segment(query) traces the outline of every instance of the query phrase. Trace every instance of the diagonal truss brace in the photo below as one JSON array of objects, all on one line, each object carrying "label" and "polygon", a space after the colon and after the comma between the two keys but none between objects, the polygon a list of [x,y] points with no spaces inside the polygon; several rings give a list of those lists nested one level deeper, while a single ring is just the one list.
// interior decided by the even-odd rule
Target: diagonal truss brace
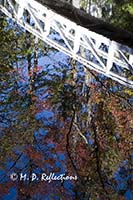
[{"label": "diagonal truss brace", "polygon": [[[0,10],[4,13],[10,18],[13,18],[19,25],[33,34],[45,42],[49,45],[71,57],[78,61],[82,64],[91,69],[113,79],[122,84],[129,87],[133,87],[132,75],[133,67],[133,49],[126,46],[122,45],[103,36],[78,25],[66,18],[54,12],[48,8],[33,0],[0,0]],[[27,22],[27,12],[30,17],[30,23]]]}]

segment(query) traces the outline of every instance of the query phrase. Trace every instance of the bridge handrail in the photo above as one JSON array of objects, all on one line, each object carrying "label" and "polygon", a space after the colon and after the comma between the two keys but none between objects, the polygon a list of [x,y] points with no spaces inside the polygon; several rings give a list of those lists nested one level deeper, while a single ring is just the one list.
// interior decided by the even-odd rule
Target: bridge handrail
[{"label": "bridge handrail", "polygon": [[[30,0],[0,0],[0,10],[5,13],[8,17],[13,18],[24,28],[33,34],[58,50],[63,52],[71,57],[72,57],[90,69],[94,70],[105,75],[106,76],[111,78],[126,86],[133,87],[133,82],[131,79],[131,75],[133,68],[133,49],[129,47],[114,41],[85,27],[79,25],[65,17],[58,14],[46,6],[42,5],[40,1]],[[25,10],[27,11],[30,16],[32,23],[28,23],[26,19]],[[130,72],[130,76],[128,78],[126,71]],[[45,3],[50,1],[44,0]]]}]

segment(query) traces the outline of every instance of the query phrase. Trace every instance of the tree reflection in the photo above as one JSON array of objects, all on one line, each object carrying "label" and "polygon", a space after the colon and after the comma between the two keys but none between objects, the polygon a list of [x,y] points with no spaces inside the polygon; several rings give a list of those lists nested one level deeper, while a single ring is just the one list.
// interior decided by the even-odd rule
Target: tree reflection
[{"label": "tree reflection", "polygon": [[[38,62],[32,62],[35,64],[30,74],[29,66],[23,63],[16,69],[8,69],[6,72],[1,70],[0,97],[0,109],[1,113],[0,120],[0,132],[1,136],[0,141],[1,145],[0,170],[1,175],[0,184],[0,194],[2,199],[9,197],[16,199],[76,199],[99,199],[103,200],[112,199],[122,199],[126,193],[130,193],[131,175],[131,116],[130,93],[118,84],[92,72],[86,71],[90,77],[90,82],[86,81],[86,75],[83,67],[67,58],[63,63],[50,59],[49,63],[45,64],[46,58],[54,52],[49,52],[44,58],[44,67],[37,66]],[[78,180],[52,181],[50,182],[37,180],[33,182],[31,178],[25,181],[20,180],[20,176],[16,181],[11,180],[10,176],[13,172],[19,175],[22,173],[32,177],[32,173],[40,175],[43,173],[48,174],[52,172],[58,175],[63,174],[66,176],[73,176],[77,175]]]}]

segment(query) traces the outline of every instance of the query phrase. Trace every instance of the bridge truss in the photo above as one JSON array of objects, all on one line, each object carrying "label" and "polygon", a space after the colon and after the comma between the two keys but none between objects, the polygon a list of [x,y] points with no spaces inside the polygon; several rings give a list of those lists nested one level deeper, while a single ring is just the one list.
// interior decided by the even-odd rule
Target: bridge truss
[{"label": "bridge truss", "polygon": [[[101,35],[91,31],[60,15],[48,8],[34,0],[0,0],[0,10],[8,16],[9,18],[13,18],[19,25],[45,42],[49,45],[75,59],[88,68],[104,75],[124,85],[132,88],[133,86],[132,76],[133,68],[133,49],[118,43],[107,38]],[[26,20],[28,15],[30,17],[30,21]]]}]

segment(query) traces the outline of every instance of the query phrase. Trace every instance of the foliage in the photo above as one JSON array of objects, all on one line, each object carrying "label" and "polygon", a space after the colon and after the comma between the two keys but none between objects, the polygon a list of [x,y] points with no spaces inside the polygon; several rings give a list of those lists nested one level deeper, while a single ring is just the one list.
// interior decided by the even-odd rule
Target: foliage
[{"label": "foliage", "polygon": [[[17,191],[17,199],[57,199],[73,199],[116,200],[125,198],[126,192],[130,190],[131,176],[131,147],[132,136],[131,132],[132,126],[131,97],[131,90],[121,86],[116,82],[92,72],[89,83],[86,83],[86,75],[82,67],[78,63],[72,64],[71,59],[67,61],[67,64],[56,63],[52,61],[47,66],[44,61],[44,67],[34,66],[33,72],[36,78],[28,80],[33,74],[27,70],[27,74],[23,73],[27,67],[18,62],[18,57],[28,59],[28,54],[35,55],[31,50],[34,43],[31,42],[30,49],[26,50],[26,44],[22,41],[27,36],[20,33],[18,34],[5,26],[7,22],[1,31],[3,39],[6,30],[6,39],[1,41],[6,55],[1,56],[1,61],[3,65],[7,65],[7,70],[1,69],[0,75],[1,79],[0,88],[0,112],[1,110],[0,123],[1,127],[0,132],[1,135],[0,142],[1,157],[0,155],[1,170],[6,174],[1,180],[0,188],[1,198],[9,193],[11,188],[15,187]],[[31,180],[24,182],[19,181],[14,182],[9,179],[10,174],[12,171],[29,173],[36,172],[40,174],[43,172],[48,173],[52,171],[58,174],[63,173],[71,175],[78,175],[78,181],[52,182],[48,184],[47,182],[31,182]],[[13,52],[7,48],[7,41],[14,45],[16,40],[21,50],[17,47]],[[9,66],[14,64],[15,60],[22,66],[11,70]],[[11,59],[6,64],[6,56]],[[31,62],[32,55],[29,60]],[[38,48],[35,52],[38,53]],[[12,53],[15,52],[15,57]]]},{"label": "foliage", "polygon": [[133,18],[133,2],[129,0],[127,1],[121,1],[120,3],[116,1],[114,1],[113,8],[113,14],[111,18],[112,23],[114,23],[117,27],[117,25],[122,28],[125,29],[129,30],[129,31],[133,32],[133,28],[132,24]]},{"label": "foliage", "polygon": [[[81,3],[81,7],[85,9],[86,11],[87,5],[91,5],[90,6],[94,3],[95,3],[97,7],[101,9],[102,15],[102,19],[108,22],[110,22],[116,26],[119,26],[117,27],[125,29],[131,32],[133,32],[133,28],[132,24],[133,18],[133,4],[132,0],[98,0],[92,0],[90,1],[86,0],[82,0]],[[110,16],[110,10],[108,10],[108,6],[111,5],[112,14]]]}]

